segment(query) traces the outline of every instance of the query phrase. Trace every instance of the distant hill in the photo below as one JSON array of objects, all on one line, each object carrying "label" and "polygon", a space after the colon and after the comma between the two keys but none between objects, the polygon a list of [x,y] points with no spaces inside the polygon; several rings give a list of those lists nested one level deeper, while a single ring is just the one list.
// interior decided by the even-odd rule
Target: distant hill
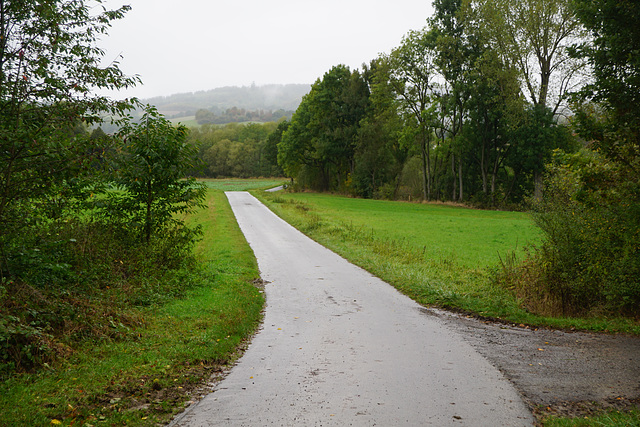
[{"label": "distant hill", "polygon": [[303,96],[309,92],[311,85],[299,84],[274,85],[231,87],[223,87],[205,91],[177,94],[169,96],[157,97],[141,100],[145,104],[155,105],[159,112],[170,118],[176,118],[190,116],[194,116],[198,110],[208,110],[219,115],[232,107],[255,111],[259,110],[272,111],[282,110],[289,111],[295,111],[300,103]]}]

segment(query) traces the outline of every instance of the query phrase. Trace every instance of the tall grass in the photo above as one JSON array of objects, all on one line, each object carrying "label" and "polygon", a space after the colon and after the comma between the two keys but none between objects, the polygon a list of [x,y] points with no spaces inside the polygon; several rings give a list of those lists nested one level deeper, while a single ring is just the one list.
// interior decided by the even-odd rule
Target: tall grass
[{"label": "tall grass", "polygon": [[452,309],[519,324],[640,333],[640,326],[628,319],[593,319],[544,317],[530,312],[524,308],[512,290],[500,284],[496,278],[501,265],[525,255],[527,245],[539,243],[541,236],[528,214],[515,212],[487,211],[435,204],[418,204],[358,199],[311,193],[287,193],[269,194],[253,192],[276,213],[316,240],[391,284],[421,304]]}]

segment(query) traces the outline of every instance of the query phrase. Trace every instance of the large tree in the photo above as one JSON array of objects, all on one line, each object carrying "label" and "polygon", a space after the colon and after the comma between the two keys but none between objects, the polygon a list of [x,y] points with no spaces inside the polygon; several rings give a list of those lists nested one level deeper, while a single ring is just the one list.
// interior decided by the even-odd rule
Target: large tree
[{"label": "large tree", "polygon": [[463,12],[463,0],[435,0],[433,4],[434,14],[429,20],[429,35],[435,48],[436,54],[434,63],[443,80],[439,90],[440,113],[439,132],[441,139],[449,139],[449,153],[451,164],[452,186],[452,200],[464,198],[464,188],[463,177],[465,140],[460,135],[465,120],[468,115],[469,101],[472,92],[475,86],[472,80],[471,73],[479,57],[482,53],[482,47],[474,33],[469,31]]},{"label": "large tree", "polygon": [[[352,178],[354,190],[357,195],[365,197],[376,197],[395,198],[400,184],[401,174],[402,169],[408,156],[409,148],[403,142],[401,136],[403,128],[402,120],[398,113],[398,101],[390,84],[390,74],[389,63],[386,58],[382,57],[372,61],[365,69],[364,75],[370,87],[369,107],[366,115],[361,121],[359,125],[355,158],[355,168]],[[386,188],[380,191],[386,183]]]},{"label": "large tree", "polygon": [[[585,76],[585,62],[571,55],[571,47],[586,36],[582,23],[578,20],[571,0],[468,0],[467,14],[470,20],[475,21],[478,29],[496,51],[507,66],[518,70],[522,85],[523,93],[536,108],[549,108],[554,116],[565,108],[568,94],[576,89],[583,83]],[[542,187],[543,167],[538,167],[534,170],[535,188],[535,195],[538,200],[542,197]],[[539,152],[537,165],[543,165],[544,152]]]},{"label": "large tree", "polygon": [[388,59],[391,65],[390,82],[400,100],[400,107],[406,115],[417,127],[416,137],[422,159],[422,196],[424,200],[430,200],[432,191],[431,142],[434,124],[435,109],[433,88],[436,80],[435,51],[432,39],[425,30],[419,31],[410,31],[404,38],[401,45],[392,51]]},{"label": "large tree", "polygon": [[14,233],[26,226],[35,217],[31,213],[36,202],[51,197],[60,191],[61,185],[72,183],[89,163],[86,158],[96,154],[74,130],[77,124],[99,122],[103,114],[120,115],[131,105],[129,101],[115,102],[103,96],[95,95],[95,89],[115,89],[127,87],[138,82],[137,77],[127,77],[119,70],[117,62],[102,66],[104,53],[95,45],[99,37],[105,34],[113,21],[122,18],[130,7],[126,6],[110,12],[101,5],[102,1],[64,1],[0,0],[0,225],[0,250],[4,251],[5,245]]},{"label": "large tree", "polygon": [[638,244],[640,232],[640,114],[637,107],[640,99],[640,61],[636,53],[640,50],[640,5],[633,1],[579,0],[575,2],[578,16],[591,33],[592,41],[577,46],[576,53],[590,62],[595,78],[579,95],[573,124],[587,146],[576,154],[568,155],[561,151],[555,153],[546,184],[547,189],[534,217],[543,232],[544,240],[524,274],[518,273],[534,293],[549,301],[556,301],[565,314],[582,313],[591,309],[600,314],[605,311],[637,317],[640,313],[640,248]]},{"label": "large tree", "polygon": [[354,156],[358,126],[365,113],[368,104],[369,90],[361,74],[356,70],[352,71],[342,64],[334,67],[314,83],[309,94],[305,96],[293,117],[289,128],[283,135],[282,141],[278,146],[278,161],[286,173],[295,178],[300,178],[302,173],[306,173],[310,184],[316,188],[323,190],[335,189],[345,184],[347,177],[354,169]]},{"label": "large tree", "polygon": [[575,90],[582,81],[585,62],[569,55],[572,45],[585,37],[584,27],[577,18],[571,0],[469,0],[473,19],[477,20],[481,30],[506,64],[518,70],[523,84],[523,92],[532,104],[549,107],[555,115],[563,104],[569,91]]}]

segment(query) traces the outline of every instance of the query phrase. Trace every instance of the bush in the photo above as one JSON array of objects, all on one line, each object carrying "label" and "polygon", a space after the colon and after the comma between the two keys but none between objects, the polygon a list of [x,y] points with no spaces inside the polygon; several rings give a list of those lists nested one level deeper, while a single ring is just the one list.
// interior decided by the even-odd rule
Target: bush
[{"label": "bush", "polygon": [[[509,282],[518,284],[519,293],[528,300],[535,306],[556,306],[557,314],[570,315],[596,313],[618,313],[632,316],[640,314],[640,226],[640,209],[639,190],[632,183],[620,181],[617,165],[587,149],[573,156],[557,151],[545,185],[544,199],[534,204],[535,210],[534,219],[545,235],[544,243],[532,253],[532,257],[511,275],[520,277]],[[540,300],[533,304],[531,298]],[[540,304],[541,300],[546,300],[547,304]]]},{"label": "bush", "polygon": [[16,372],[33,372],[62,356],[68,355],[84,343],[93,341],[137,339],[134,328],[142,323],[140,308],[163,304],[172,299],[184,295],[185,291],[197,285],[193,277],[197,271],[192,250],[198,231],[185,227],[169,227],[152,239],[150,244],[140,240],[136,230],[121,229],[113,225],[90,220],[69,219],[30,229],[29,238],[22,241],[23,247],[14,247],[6,263],[12,276],[5,275],[0,284],[0,378],[5,378]]}]

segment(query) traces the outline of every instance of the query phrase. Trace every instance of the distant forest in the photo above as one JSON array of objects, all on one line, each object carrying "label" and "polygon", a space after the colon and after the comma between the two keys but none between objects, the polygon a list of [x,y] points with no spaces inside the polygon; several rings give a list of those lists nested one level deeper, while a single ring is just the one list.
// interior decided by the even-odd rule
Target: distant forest
[{"label": "distant forest", "polygon": [[[207,123],[225,123],[228,121],[218,119],[226,115],[233,115],[241,110],[256,114],[249,114],[254,121],[268,121],[273,120],[270,113],[282,117],[286,115],[290,116],[292,112],[296,110],[302,99],[310,90],[310,84],[265,85],[259,86],[254,85],[238,87],[223,87],[210,90],[179,94],[163,97],[156,97],[143,100],[143,104],[152,104],[160,112],[168,118],[178,118],[190,116],[194,116],[199,112],[202,118],[207,117]],[[217,120],[211,117],[218,116]],[[235,118],[231,121],[239,121]]]}]

